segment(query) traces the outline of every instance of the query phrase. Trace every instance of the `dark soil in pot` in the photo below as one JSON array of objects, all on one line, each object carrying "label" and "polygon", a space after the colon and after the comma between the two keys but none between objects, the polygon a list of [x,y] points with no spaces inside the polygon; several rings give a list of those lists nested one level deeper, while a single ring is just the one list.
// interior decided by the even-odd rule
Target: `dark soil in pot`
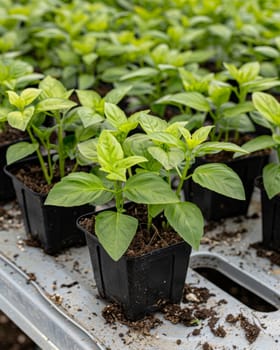
[{"label": "dark soil in pot", "polygon": [[[119,261],[113,261],[100,244],[92,229],[93,219],[92,221],[93,212],[82,217],[78,221],[78,225],[86,234],[87,243],[89,248],[95,279],[99,293],[105,299],[119,303],[122,307],[127,318],[131,320],[136,320],[158,309],[158,300],[167,300],[176,304],[181,300],[191,249],[191,247],[180,238],[177,233],[169,229],[161,232],[158,225],[158,233],[154,231],[150,233],[140,224],[139,229],[136,235],[126,253]],[[145,210],[143,206],[136,206],[128,204],[127,212],[137,217],[141,223],[146,214]],[[159,216],[158,221],[162,220]]]},{"label": "dark soil in pot", "polygon": [[[54,185],[48,185],[43,178],[43,175],[37,159],[33,158],[28,160],[18,162],[5,168],[8,174],[12,179],[16,193],[18,202],[22,212],[25,229],[30,243],[33,239],[35,246],[41,245],[45,252],[49,254],[57,254],[65,248],[73,246],[80,246],[85,244],[85,237],[76,226],[76,218],[94,208],[89,205],[74,207],[69,207],[45,206],[44,203],[50,188]],[[66,171],[68,174],[72,169],[72,165],[68,163]],[[55,181],[59,181],[59,177],[55,176]]]}]

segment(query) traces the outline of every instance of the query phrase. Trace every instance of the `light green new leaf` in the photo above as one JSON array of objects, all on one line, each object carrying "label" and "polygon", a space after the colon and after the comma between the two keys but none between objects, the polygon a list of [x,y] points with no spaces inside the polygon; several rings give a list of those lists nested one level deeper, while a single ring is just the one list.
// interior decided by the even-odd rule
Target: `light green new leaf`
[{"label": "light green new leaf", "polygon": [[188,243],[196,250],[199,248],[200,241],[203,234],[204,220],[200,210],[195,204],[188,202],[178,202],[180,203],[166,205],[164,212],[167,219],[169,223],[178,234]]},{"label": "light green new leaf", "polygon": [[6,91],[7,95],[8,95],[9,103],[15,106],[19,109],[23,109],[24,108],[24,104],[21,98],[16,92],[12,91]]},{"label": "light green new leaf", "polygon": [[37,111],[41,112],[45,111],[64,110],[70,109],[77,105],[78,104],[74,102],[66,99],[60,98],[48,98],[41,101],[37,104]]},{"label": "light green new leaf", "polygon": [[272,96],[269,94],[261,92],[254,92],[252,96],[253,103],[256,109],[270,122],[275,125],[279,126],[280,124],[280,105],[278,101]]},{"label": "light green new leaf", "polygon": [[96,176],[92,174],[83,172],[75,172],[77,173],[72,173],[62,178],[61,181],[54,185],[54,186],[49,193],[44,205],[50,205],[66,207],[78,206],[94,202],[97,199],[106,191],[109,191],[104,185],[100,179]]},{"label": "light green new leaf", "polygon": [[195,140],[199,141],[199,143],[202,143],[208,139],[209,134],[214,127],[215,126],[209,125],[211,126],[204,126],[196,130],[192,135],[192,139]]},{"label": "light green new leaf", "polygon": [[31,107],[28,107],[21,112],[22,111],[15,111],[8,113],[7,118],[8,123],[14,128],[23,131],[25,131],[29,123],[33,116],[35,108],[33,106],[29,106]]},{"label": "light green new leaf", "polygon": [[105,211],[100,213],[96,216],[95,227],[95,232],[101,244],[107,252],[111,257],[115,261],[119,260],[126,251],[130,244],[137,230],[138,222],[136,218],[123,214],[115,212],[109,211]]},{"label": "light green new leaf", "polygon": [[95,124],[102,122],[105,119],[99,114],[94,112],[91,108],[82,106],[77,108],[76,111],[82,122],[84,127],[86,128]]},{"label": "light green new leaf", "polygon": [[254,110],[254,105],[251,103],[253,102],[245,102],[237,105],[231,106],[223,110],[223,116],[228,118],[235,117],[241,114],[250,112]]},{"label": "light green new leaf", "polygon": [[19,142],[17,143],[12,145],[7,149],[6,156],[7,163],[8,165],[13,163],[26,157],[32,154],[39,148],[39,144],[37,143]]},{"label": "light green new leaf", "polygon": [[93,163],[98,161],[97,152],[96,145],[97,147],[97,139],[91,139],[89,140],[88,140],[78,144],[77,146],[79,151],[84,158],[92,162]]},{"label": "light green new leaf", "polygon": [[92,90],[76,90],[77,95],[82,106],[87,107],[93,109],[98,105],[101,100],[101,96],[96,92]]},{"label": "light green new leaf", "polygon": [[117,169],[118,168],[128,169],[137,164],[144,162],[148,161],[147,160],[146,158],[139,156],[129,156],[129,157],[122,159],[116,162]]},{"label": "light green new leaf", "polygon": [[120,144],[117,140],[109,131],[105,130],[100,134],[100,136],[96,147],[97,151],[98,160],[103,170],[107,172],[110,172],[116,162],[124,158],[124,154],[122,148]]},{"label": "light green new leaf", "polygon": [[192,176],[193,181],[197,183],[201,186],[225,196],[241,200],[245,200],[245,194],[244,190],[243,185],[239,177],[231,168],[224,164],[216,163],[212,163],[199,166],[195,169]]},{"label": "light green new leaf", "polygon": [[116,128],[127,122],[127,118],[124,112],[116,105],[111,103],[105,102],[104,111],[104,112],[109,123]]},{"label": "light green new leaf", "polygon": [[139,119],[140,124],[143,129],[149,136],[150,133],[157,132],[165,131],[168,126],[167,122],[164,120],[157,117],[146,114],[142,115],[141,115]]},{"label": "light green new leaf", "polygon": [[23,90],[21,94],[21,96],[25,103],[25,107],[26,106],[30,104],[40,95],[42,90],[34,88],[28,88],[24,90]]},{"label": "light green new leaf", "polygon": [[58,80],[50,76],[48,76],[40,82],[39,87],[42,91],[41,95],[43,99],[48,98],[55,98],[64,99],[68,98],[71,93],[71,91],[68,92],[62,83]]},{"label": "light green new leaf", "polygon": [[270,199],[274,197],[276,195],[280,193],[280,164],[270,163],[265,166],[263,170],[263,181],[266,192],[269,198]]},{"label": "light green new leaf", "polygon": [[151,204],[155,204],[174,203],[178,202],[179,200],[175,193],[171,189],[169,185],[161,178],[155,174],[151,173],[140,173],[133,176],[128,179],[123,189],[125,197],[130,200],[137,203]]},{"label": "light green new leaf", "polygon": [[[250,153],[261,150],[272,148],[277,145],[272,136],[268,135],[262,135],[253,139],[242,145],[242,148]],[[234,158],[236,158],[243,155],[242,153],[237,152],[234,154]]]}]

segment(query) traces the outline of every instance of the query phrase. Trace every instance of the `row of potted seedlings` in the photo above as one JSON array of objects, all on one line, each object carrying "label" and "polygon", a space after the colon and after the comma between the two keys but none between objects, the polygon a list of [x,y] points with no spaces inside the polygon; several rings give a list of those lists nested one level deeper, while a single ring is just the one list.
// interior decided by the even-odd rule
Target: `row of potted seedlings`
[{"label": "row of potted seedlings", "polygon": [[[162,106],[175,106],[180,112],[168,121],[145,109],[128,114],[120,106],[133,86],[113,89],[103,97],[93,90],[67,90],[60,81],[49,76],[43,77],[36,76],[37,81],[42,78],[37,87],[13,88],[9,87],[5,91],[8,101],[5,121],[11,128],[24,132],[28,139],[11,145],[7,151],[7,164],[5,171],[12,179],[23,214],[26,233],[39,240],[46,253],[56,254],[66,247],[76,244],[84,244],[84,232],[89,248],[98,290],[101,296],[118,302],[123,306],[126,316],[131,319],[137,319],[154,310],[159,299],[167,299],[173,302],[180,302],[191,248],[198,249],[203,232],[204,218],[208,220],[228,216],[246,214],[253,189],[253,180],[263,171],[263,204],[272,198],[278,207],[278,195],[280,191],[279,164],[268,162],[268,149],[275,149],[279,153],[280,104],[273,96],[260,91],[277,86],[279,82],[274,79],[266,79],[259,76],[259,66],[253,62],[242,67],[226,66],[239,84],[237,88],[224,81],[208,81],[208,91],[191,91],[163,97],[155,103]],[[265,135],[258,136],[240,145],[236,143],[242,134],[242,125],[253,125],[251,119],[265,128]],[[275,247],[277,241],[277,216],[273,228],[273,242],[264,241],[267,247]],[[208,194],[213,197],[213,190],[223,202],[213,211],[214,204],[207,198]],[[224,210],[229,206],[228,197],[234,198],[234,211],[230,213]],[[244,212],[235,211],[245,199]],[[250,178],[249,189],[243,187],[246,178]],[[276,209],[263,210],[270,216]],[[225,159],[225,154],[233,155],[233,160]],[[98,206],[104,206],[101,212],[94,210]],[[263,223],[272,222],[263,215]],[[35,159],[23,159],[35,154]],[[243,165],[237,166],[239,158]],[[256,160],[256,165],[252,165],[252,159]],[[210,208],[204,207],[207,202]]]}]

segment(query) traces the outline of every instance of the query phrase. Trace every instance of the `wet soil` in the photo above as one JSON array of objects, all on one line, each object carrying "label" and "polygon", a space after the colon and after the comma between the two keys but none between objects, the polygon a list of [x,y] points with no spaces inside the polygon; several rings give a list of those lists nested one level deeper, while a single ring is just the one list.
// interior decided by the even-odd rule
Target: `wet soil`
[{"label": "wet soil", "polygon": [[[182,238],[170,227],[166,225],[163,219],[163,216],[160,215],[153,220],[153,224],[151,230],[147,230],[147,211],[146,206],[142,205],[128,204],[126,208],[126,214],[130,215],[138,219],[139,223],[138,230],[127,251],[125,255],[131,257],[136,256],[140,256],[157,249],[163,248],[177,243],[182,242]],[[84,227],[87,231],[94,234],[94,217],[92,218],[86,218],[80,221],[80,225]]]},{"label": "wet soil", "polygon": [[15,141],[24,140],[22,139],[26,138],[26,134],[16,129],[7,126],[6,130],[2,132],[0,132],[0,145],[5,145],[11,143]]}]

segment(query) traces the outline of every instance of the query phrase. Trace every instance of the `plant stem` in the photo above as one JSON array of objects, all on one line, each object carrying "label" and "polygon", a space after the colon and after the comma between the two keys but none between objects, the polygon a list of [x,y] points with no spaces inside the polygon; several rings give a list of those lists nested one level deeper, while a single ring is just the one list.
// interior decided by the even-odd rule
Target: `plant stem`
[{"label": "plant stem", "polygon": [[58,141],[58,148],[59,164],[59,168],[60,178],[64,177],[65,173],[65,161],[63,149],[63,140],[64,136],[63,131],[63,118],[61,118],[59,113],[56,112],[55,115],[56,123],[58,127],[58,135],[57,133]]},{"label": "plant stem", "polygon": [[[37,156],[43,173],[45,179],[47,183],[47,184],[51,184],[51,180],[52,180],[48,173],[48,170],[46,166],[42,155],[40,151],[40,149],[39,147],[36,151]],[[28,133],[32,143],[34,144],[38,143],[37,142],[29,127],[26,129]]]},{"label": "plant stem", "polygon": [[116,181],[114,182],[115,196],[116,208],[118,213],[122,213],[123,209],[124,202],[122,192],[122,185],[120,181]]},{"label": "plant stem", "polygon": [[185,180],[190,167],[190,162],[191,160],[189,154],[186,158],[186,163],[183,170],[182,175],[180,177],[180,181],[176,191],[177,196],[180,197],[180,193],[181,191]]}]

